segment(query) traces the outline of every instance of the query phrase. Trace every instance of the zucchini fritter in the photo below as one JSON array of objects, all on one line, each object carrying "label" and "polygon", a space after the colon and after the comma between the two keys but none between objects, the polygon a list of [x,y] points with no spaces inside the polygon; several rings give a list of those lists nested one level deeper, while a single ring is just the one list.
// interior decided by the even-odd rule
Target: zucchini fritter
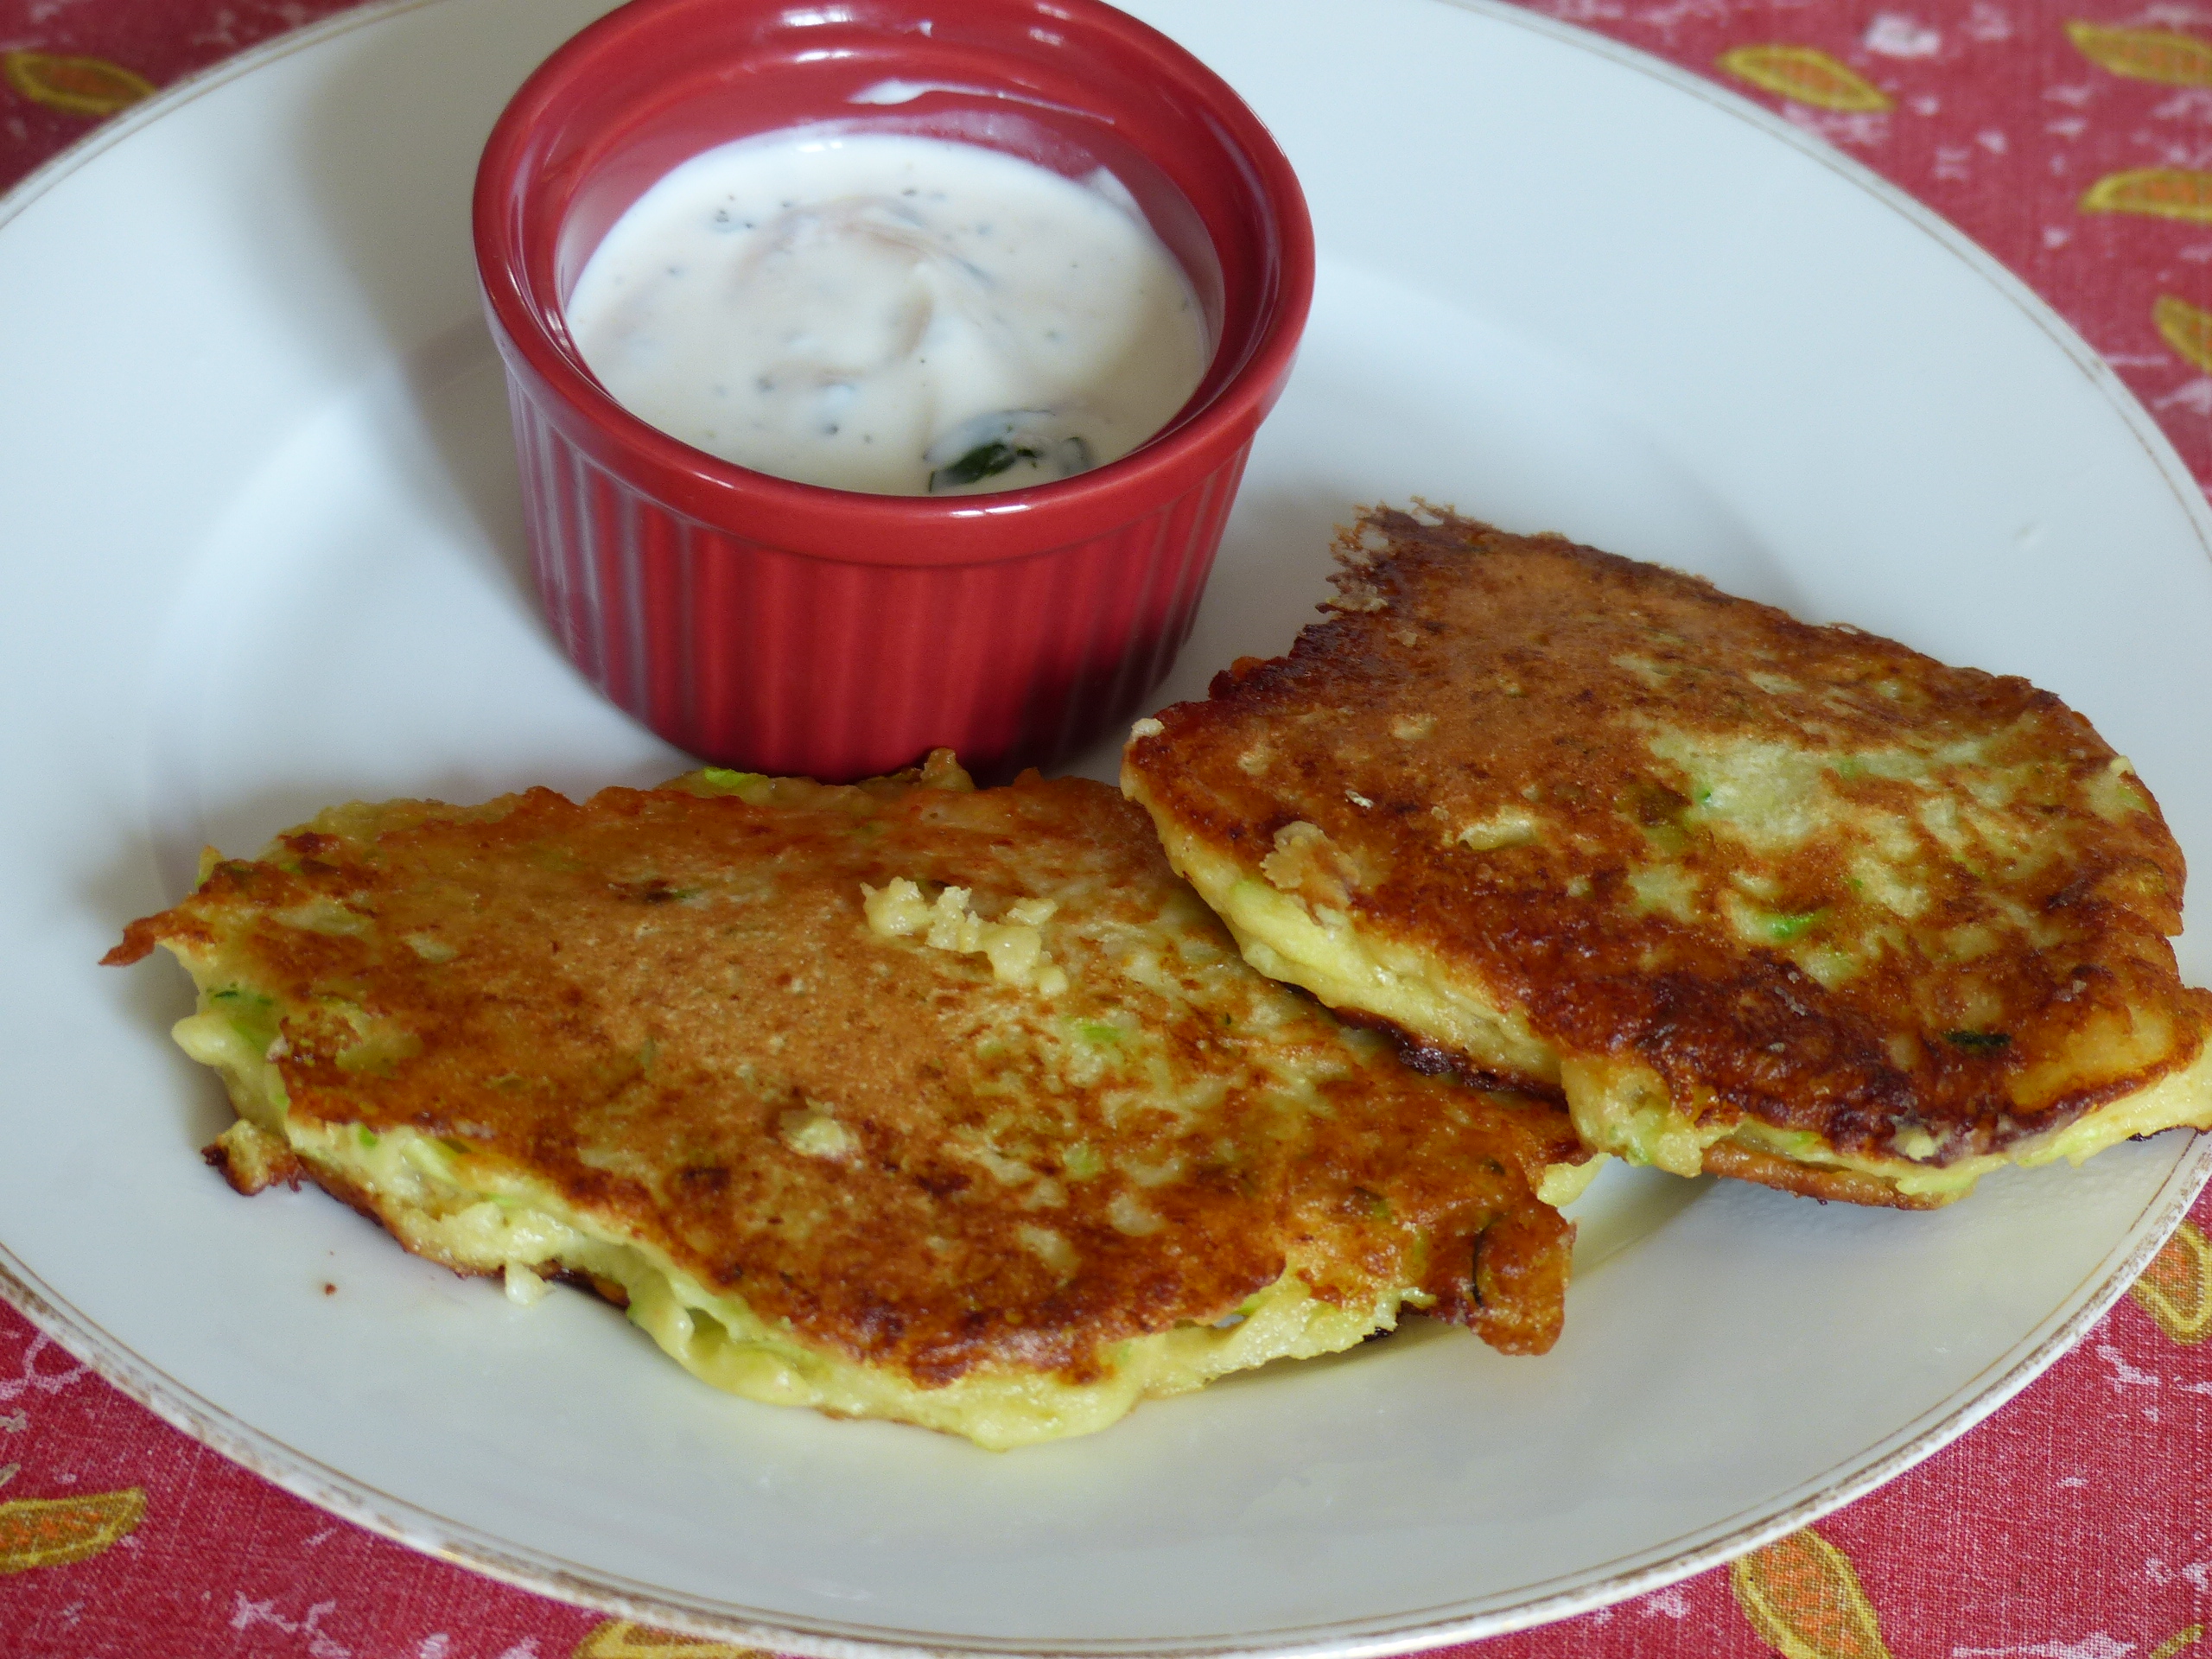
[{"label": "zucchini fritter", "polygon": [[2212,994],[2181,985],[2168,935],[2179,931],[2183,861],[2149,792],[2082,717],[2021,679],[1955,668],[1847,626],[1813,627],[1691,577],[1547,537],[1520,537],[1446,514],[1376,510],[1342,540],[1334,615],[1306,629],[1286,658],[1242,661],[1195,702],[1139,723],[1124,756],[1123,790],[1150,810],[1175,866],[1225,918],[1255,966],[1401,1033],[1416,1061],[1563,1093],[1586,1146],[1684,1174],[1713,1171],[1827,1198],[1920,1208],[1951,1201],[2000,1164],[2080,1160],[2122,1137],[2212,1123]]},{"label": "zucchini fritter", "polygon": [[1097,783],[1035,779],[980,793],[944,753],[920,772],[842,788],[710,770],[658,791],[607,790],[580,806],[543,789],[467,809],[418,802],[340,807],[278,838],[257,861],[213,861],[191,898],[131,927],[112,962],[165,944],[194,975],[201,1009],[176,1027],[187,1052],[223,1071],[242,1117],[213,1153],[244,1188],[302,1172],[385,1224],[408,1249],[465,1272],[500,1273],[525,1300],[563,1274],[599,1287],[696,1375],[752,1398],[923,1423],[998,1447],[1103,1427],[1143,1396],[1187,1390],[1229,1370],[1348,1347],[1394,1323],[1402,1302],[1460,1321],[1505,1351],[1542,1351],[1558,1333],[1572,1229],[1534,1192],[1550,1165],[1581,1156],[1564,1114],[1430,1078],[1244,964],[1217,919],[1170,871],[1142,815]]}]

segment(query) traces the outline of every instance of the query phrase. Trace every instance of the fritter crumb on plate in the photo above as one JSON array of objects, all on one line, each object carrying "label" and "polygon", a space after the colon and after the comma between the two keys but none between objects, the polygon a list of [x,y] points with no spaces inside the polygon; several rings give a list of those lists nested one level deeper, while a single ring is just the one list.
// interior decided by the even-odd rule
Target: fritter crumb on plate
[{"label": "fritter crumb on plate", "polygon": [[1230,1370],[1351,1347],[1413,1306],[1465,1324],[1502,1351],[1541,1352],[1557,1336],[1573,1230],[1535,1190],[1583,1154],[1556,1106],[1474,1091],[1404,1067],[1388,1045],[1247,968],[1220,923],[1170,870],[1143,816],[1101,784],[1036,779],[982,792],[942,753],[920,772],[847,787],[709,770],[656,791],[607,790],[580,805],[543,789],[466,809],[412,800],[331,809],[251,861],[211,861],[194,895],[130,928],[111,962],[168,947],[200,987],[178,1041],[224,1074],[242,1120],[211,1153],[243,1190],[303,1173],[384,1224],[410,1249],[533,1299],[560,1277],[597,1287],[697,1376],[750,1398],[921,1423],[998,1447],[1102,1428],[1144,1396],[1185,1391]]},{"label": "fritter crumb on plate", "polygon": [[2180,931],[2183,860],[2147,789],[2081,716],[2023,680],[1950,666],[1847,626],[1813,626],[1691,577],[1548,537],[1518,537],[1446,513],[1374,510],[1342,538],[1333,614],[1305,630],[1287,658],[1243,661],[1214,680],[1210,696],[1140,722],[1124,755],[1123,790],[1151,811],[1174,865],[1225,918],[1255,966],[1401,1033],[1416,1061],[1562,1094],[1588,1147],[1689,1176],[1706,1170],[1828,1198],[1917,1208],[1949,1203],[1995,1166],[2083,1159],[2125,1137],[2212,1122],[2212,994],[2181,984],[2168,936]]}]

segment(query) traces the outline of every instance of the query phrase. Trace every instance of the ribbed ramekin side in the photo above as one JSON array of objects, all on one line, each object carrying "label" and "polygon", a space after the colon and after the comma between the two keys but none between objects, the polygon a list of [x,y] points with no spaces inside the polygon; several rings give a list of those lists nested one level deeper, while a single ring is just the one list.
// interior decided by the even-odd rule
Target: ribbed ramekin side
[{"label": "ribbed ramekin side", "polygon": [[1164,676],[1189,632],[1249,446],[1175,498],[1081,543],[1012,559],[938,566],[883,567],[793,552],[700,524],[626,483],[571,442],[518,378],[510,385],[534,565],[553,631],[580,670],[613,700],[665,739],[718,765],[847,779],[907,766],[931,747],[951,747],[979,777],[995,779],[1027,765],[1050,766],[1128,715]]},{"label": "ribbed ramekin side", "polygon": [[684,718],[684,675],[693,652],[685,624],[692,602],[684,589],[682,550],[687,527],[683,521],[619,480],[609,478],[610,519],[618,534],[628,618],[627,648],[632,656],[632,713],[658,732],[664,732]]},{"label": "ribbed ramekin side", "polygon": [[1090,613],[1080,636],[1069,638],[1065,653],[1051,671],[1034,679],[1010,763],[1045,766],[1081,748],[1134,712],[1164,678],[1190,634],[1249,451],[1249,442],[1198,485],[1132,524],[1086,546],[1081,563],[1071,562],[1051,603],[1070,613],[1086,607]]},{"label": "ribbed ramekin side", "polygon": [[1148,658],[1126,658],[1122,678],[1107,699],[1126,712],[1147,697],[1167,675],[1191,634],[1249,455],[1249,440],[1188,497],[1192,521],[1179,543],[1182,557],[1163,596],[1163,609]]},{"label": "ribbed ramekin side", "polygon": [[569,450],[567,486],[577,548],[577,562],[586,572],[595,599],[596,643],[602,667],[601,687],[609,697],[635,718],[648,718],[643,690],[644,647],[639,573],[633,539],[634,525],[627,509],[632,491],[578,450]]},{"label": "ribbed ramekin side", "polygon": [[575,532],[573,500],[568,485],[575,461],[571,447],[532,399],[528,388],[511,372],[508,391],[518,448],[519,476],[532,565],[550,626],[565,652],[587,679],[603,690],[607,683],[600,648],[594,584],[579,554],[580,540]]},{"label": "ribbed ramekin side", "polygon": [[690,669],[665,729],[699,733],[700,742],[683,746],[704,755],[730,753],[733,736],[758,717],[743,663],[728,646],[733,619],[741,619],[747,609],[741,593],[747,573],[741,563],[723,555],[725,537],[694,522],[679,521],[679,535],[671,556],[686,577],[682,606],[670,612],[667,623],[680,632],[683,656]]}]

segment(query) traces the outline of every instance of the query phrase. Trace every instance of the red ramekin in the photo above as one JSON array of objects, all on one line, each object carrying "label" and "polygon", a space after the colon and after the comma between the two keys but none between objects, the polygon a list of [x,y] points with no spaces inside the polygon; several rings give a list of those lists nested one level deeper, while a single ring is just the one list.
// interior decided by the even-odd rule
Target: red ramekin
[{"label": "red ramekin", "polygon": [[[673,743],[722,765],[842,780],[895,769],[943,745],[985,778],[1063,757],[1138,709],[1185,639],[1256,429],[1288,376],[1313,291],[1312,229],[1296,177],[1264,127],[1220,79],[1154,29],[1090,0],[633,0],[559,48],[520,89],[492,133],[476,176],[473,232],[489,320],[506,368],[536,575],[554,631],[577,666],[611,699]],[[780,480],[709,455],[631,416],[593,378],[568,333],[562,308],[598,242],[643,191],[683,160],[734,138],[817,124],[958,139],[1007,151],[1077,178],[1105,166],[1128,188],[1193,282],[1215,346],[1206,378],[1170,424],[1129,455],[1065,481],[984,496],[901,498]]]}]

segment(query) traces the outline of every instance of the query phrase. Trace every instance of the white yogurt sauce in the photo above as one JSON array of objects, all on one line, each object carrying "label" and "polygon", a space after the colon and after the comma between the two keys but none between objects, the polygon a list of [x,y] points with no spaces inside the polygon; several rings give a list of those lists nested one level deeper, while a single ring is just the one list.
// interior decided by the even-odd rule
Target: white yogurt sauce
[{"label": "white yogurt sauce", "polygon": [[565,312],[573,339],[601,384],[631,412],[696,448],[753,469],[812,484],[887,494],[966,493],[1014,488],[1065,477],[1129,453],[1171,419],[1203,378],[1208,346],[1190,281],[1116,179],[1102,171],[1082,183],[995,149],[918,136],[816,132],[749,138],[696,156],[656,182],[619,220],[587,264]]}]

